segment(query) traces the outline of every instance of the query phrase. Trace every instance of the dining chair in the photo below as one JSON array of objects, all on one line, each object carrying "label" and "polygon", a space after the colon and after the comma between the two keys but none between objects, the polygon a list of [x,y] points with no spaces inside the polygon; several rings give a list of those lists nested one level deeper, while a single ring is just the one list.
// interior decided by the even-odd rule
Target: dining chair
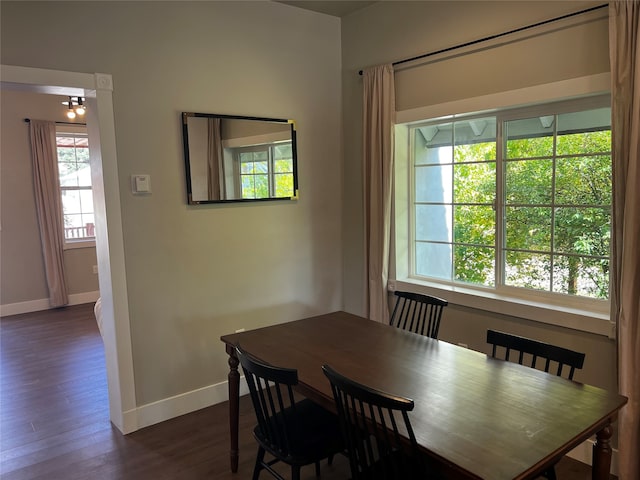
[{"label": "dining chair", "polygon": [[[320,461],[326,458],[331,462],[335,454],[344,451],[340,429],[337,416],[308,399],[294,400],[293,388],[298,382],[297,370],[268,365],[254,358],[236,346],[236,353],[245,375],[257,420],[254,436],[258,444],[258,451],[252,480],[257,480],[262,470],[266,470],[279,480],[285,480],[272,466],[280,461],[291,466],[291,480],[299,480],[301,467],[312,464],[316,466],[316,476],[320,476]],[[265,461],[266,452],[275,458]]]},{"label": "dining chair", "polygon": [[396,301],[390,320],[390,325],[398,328],[427,336],[433,338],[438,338],[438,333],[443,310],[448,304],[446,300],[436,297],[411,292],[395,291]]},{"label": "dining chair", "polygon": [[[576,369],[582,369],[584,362],[585,354],[554,345],[528,338],[489,329],[487,333],[487,343],[492,345],[491,357],[509,360],[512,351],[517,354],[517,363],[537,369],[539,359],[544,363],[544,371],[559,376],[563,376],[563,371],[569,373],[565,377],[572,381]],[[555,466],[552,466],[542,475],[550,480],[556,480]],[[553,370],[552,365],[557,365]]]},{"label": "dining chair", "polygon": [[352,480],[385,480],[400,479],[405,480],[425,478],[416,440],[408,414],[414,407],[413,400],[383,392],[358,383],[342,375],[326,364],[322,368],[330,382],[335,402],[344,442],[349,460]]},{"label": "dining chair", "polygon": [[[582,369],[584,362],[585,354],[554,345],[524,337],[493,330],[487,330],[487,343],[492,345],[491,357],[499,358],[506,360],[510,360],[511,351],[515,351],[518,355],[517,360],[519,364],[531,367],[536,369],[538,360],[544,361],[544,371],[549,373],[553,365],[556,364],[555,375],[562,376],[565,366],[568,370],[567,378],[572,380],[576,369]],[[503,355],[500,357],[499,352],[497,347],[503,347]]]}]

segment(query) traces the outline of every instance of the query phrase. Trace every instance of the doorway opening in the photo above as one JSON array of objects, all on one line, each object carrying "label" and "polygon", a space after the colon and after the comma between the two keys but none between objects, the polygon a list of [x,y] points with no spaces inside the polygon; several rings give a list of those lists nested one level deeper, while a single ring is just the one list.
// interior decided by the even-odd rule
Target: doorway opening
[{"label": "doorway opening", "polygon": [[91,74],[2,65],[0,76],[2,90],[13,89],[42,93],[85,97],[88,106],[86,120],[90,149],[96,236],[96,247],[102,320],[102,330],[109,397],[109,414],[111,422],[124,434],[137,430],[136,406],[126,283],[119,186],[117,167],[111,76],[106,74]]}]

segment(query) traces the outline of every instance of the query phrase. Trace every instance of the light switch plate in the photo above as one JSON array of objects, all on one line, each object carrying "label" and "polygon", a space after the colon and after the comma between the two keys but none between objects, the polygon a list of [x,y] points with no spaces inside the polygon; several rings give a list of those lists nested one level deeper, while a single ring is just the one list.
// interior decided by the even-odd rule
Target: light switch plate
[{"label": "light switch plate", "polygon": [[135,194],[146,194],[151,193],[150,175],[144,174],[138,175],[132,175],[131,179],[132,181],[132,192]]}]

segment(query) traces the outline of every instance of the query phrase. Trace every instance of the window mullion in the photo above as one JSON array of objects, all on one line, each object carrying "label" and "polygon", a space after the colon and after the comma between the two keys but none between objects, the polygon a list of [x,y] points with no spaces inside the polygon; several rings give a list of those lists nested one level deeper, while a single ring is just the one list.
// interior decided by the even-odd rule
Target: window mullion
[{"label": "window mullion", "polygon": [[556,177],[557,153],[558,115],[554,115],[553,132],[552,168],[552,177],[551,182],[552,186],[551,205],[551,226],[550,239],[551,243],[550,248],[550,291],[554,292],[554,282],[555,270],[554,266],[556,261],[555,236],[555,227],[556,223],[555,219],[556,213]]},{"label": "window mullion", "polygon": [[496,122],[496,190],[494,203],[495,209],[495,274],[496,290],[504,286],[504,278],[505,252],[504,248],[505,240],[505,209],[504,186],[504,159],[505,155],[504,128],[504,119],[497,115]]},{"label": "window mullion", "polygon": [[456,122],[452,122],[451,153],[451,209],[451,264],[450,279],[455,282],[456,280],[455,272],[456,256],[456,239],[455,232],[456,228],[455,217],[455,208],[456,204],[455,191],[456,165],[455,161],[456,153],[456,132],[455,128]]},{"label": "window mullion", "polygon": [[271,197],[275,196],[275,181],[274,174],[275,168],[274,164],[275,152],[275,148],[272,144],[267,150],[268,151],[267,172],[267,176],[269,196]]},{"label": "window mullion", "polygon": [[409,129],[409,145],[408,149],[409,155],[409,159],[408,180],[410,212],[408,220],[409,234],[407,240],[408,244],[408,265],[407,271],[411,275],[416,275],[416,259],[417,255],[416,248],[416,228],[415,224],[416,214],[416,168],[415,164],[416,162],[414,150],[411,146],[415,144],[415,129]]}]

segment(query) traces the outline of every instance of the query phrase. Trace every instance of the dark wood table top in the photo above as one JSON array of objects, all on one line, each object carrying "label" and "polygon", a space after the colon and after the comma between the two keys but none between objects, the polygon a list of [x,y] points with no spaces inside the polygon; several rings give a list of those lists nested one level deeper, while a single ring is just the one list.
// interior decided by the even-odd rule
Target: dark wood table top
[{"label": "dark wood table top", "polygon": [[326,363],[350,378],[378,389],[413,399],[416,407],[409,415],[419,444],[424,452],[461,476],[469,478],[514,479],[528,478],[548,466],[616,418],[617,412],[626,402],[626,397],[599,388],[574,382],[510,362],[494,359],[484,354],[441,341],[406,332],[344,312],[333,313],[240,333],[223,336],[221,340],[230,346],[238,343],[249,353],[270,364],[298,369],[301,393],[335,411],[329,382],[320,369]]}]

